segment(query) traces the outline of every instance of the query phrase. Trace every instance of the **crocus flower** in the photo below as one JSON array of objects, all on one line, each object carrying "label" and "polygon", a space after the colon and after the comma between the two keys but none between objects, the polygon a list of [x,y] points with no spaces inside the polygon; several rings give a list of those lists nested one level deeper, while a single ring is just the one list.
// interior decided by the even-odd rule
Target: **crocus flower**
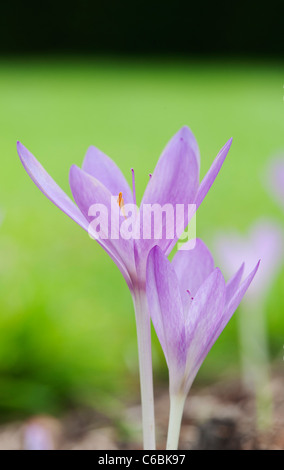
[{"label": "crocus flower", "polygon": [[246,302],[261,304],[265,299],[283,263],[284,252],[283,241],[283,231],[279,224],[269,219],[263,218],[254,223],[250,228],[247,234],[243,235],[235,231],[229,231],[217,234],[215,238],[215,246],[216,254],[227,275],[230,277],[240,264],[241,259],[246,258],[246,269],[245,275],[254,266],[258,259],[261,259],[262,267],[256,279],[250,289],[246,298]]},{"label": "crocus flower", "polygon": [[272,159],[266,169],[265,174],[263,178],[265,185],[269,191],[273,196],[277,202],[279,202],[283,209],[284,207],[284,156],[282,155]]},{"label": "crocus flower", "polygon": [[241,284],[244,265],[242,265],[227,284],[219,268],[215,268],[212,256],[205,244],[198,238],[194,249],[187,251],[178,251],[170,263],[159,247],[154,247],[149,254],[147,265],[147,296],[150,315],[165,356],[169,371],[170,392],[171,406],[168,441],[167,448],[172,449],[177,447],[180,425],[185,399],[193,381],[204,359],[237,308],[254,277],[258,268],[259,263]]},{"label": "crocus flower", "polygon": [[[133,185],[132,191],[124,176],[114,162],[102,152],[94,147],[90,147],[87,152],[83,164],[82,169],[74,165],[70,168],[69,182],[76,205],[54,181],[35,158],[22,144],[18,142],[18,153],[26,171],[41,191],[57,206],[85,230],[88,231],[93,218],[89,211],[93,204],[101,204],[111,212],[111,203],[114,195],[122,210],[123,220],[126,213],[125,207],[130,203],[136,203],[134,170],[132,171]],[[177,236],[170,240],[162,235],[160,239],[125,239],[120,236],[114,239],[110,237],[98,238],[98,242],[115,262],[125,279],[133,297],[136,315],[141,386],[144,442],[146,448],[154,448],[154,422],[152,380],[150,320],[147,305],[145,289],[146,283],[146,262],[149,251],[154,245],[158,245],[166,254],[170,252],[177,240]],[[178,204],[188,205],[193,203],[198,208],[214,181],[222,165],[231,145],[231,138],[220,151],[208,172],[199,185],[199,179],[200,159],[198,145],[192,133],[188,127],[183,127],[170,141],[163,152],[149,181],[142,199],[139,214],[143,214],[144,207],[148,204],[170,204],[174,206]],[[185,220],[185,227],[189,221]]]},{"label": "crocus flower", "polygon": [[[89,208],[96,203],[104,204],[110,210],[111,196],[118,197],[121,192],[125,204],[136,203],[134,182],[132,191],[120,170],[112,160],[98,149],[92,146],[88,149],[81,169],[75,165],[71,167],[69,177],[70,186],[76,204],[65,194],[48,174],[36,159],[22,144],[18,141],[18,153],[26,171],[41,191],[57,206],[84,229],[88,231],[89,225],[93,218],[89,213]],[[141,202],[141,208],[146,204],[187,204],[195,204],[199,206],[213,183],[222,165],[231,145],[231,138],[221,150],[203,181],[199,185],[199,174],[200,160],[198,146],[192,133],[188,127],[183,127],[170,141],[161,156],[153,174],[150,179]],[[131,291],[134,292],[137,288],[137,264],[143,264],[151,247],[158,244],[165,252],[169,253],[176,242],[176,238],[171,241],[164,236],[159,240],[129,240],[97,239],[98,242],[112,258],[121,271]]]}]

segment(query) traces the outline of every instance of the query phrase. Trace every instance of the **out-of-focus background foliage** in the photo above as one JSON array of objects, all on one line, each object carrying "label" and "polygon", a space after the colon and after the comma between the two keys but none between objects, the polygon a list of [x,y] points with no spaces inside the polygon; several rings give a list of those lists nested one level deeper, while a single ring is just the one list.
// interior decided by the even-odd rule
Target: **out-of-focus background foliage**
[{"label": "out-of-focus background foliage", "polygon": [[[0,235],[0,419],[38,412],[58,412],[74,404],[95,403],[138,395],[138,373],[134,314],[130,295],[121,275],[106,253],[81,229],[43,196],[25,173],[16,152],[16,140],[23,142],[69,195],[68,172],[72,163],[80,164],[89,145],[94,144],[114,159],[130,181],[130,167],[135,168],[137,190],[139,198],[165,144],[182,125],[189,125],[195,134],[201,150],[201,176],[205,174],[220,148],[232,135],[235,140],[222,170],[198,212],[197,233],[210,245],[214,234],[223,229],[234,228],[245,232],[253,220],[265,214],[283,222],[283,213],[265,191],[261,181],[269,158],[283,147],[283,67],[269,63],[225,62],[126,60],[17,59],[0,61],[0,96],[1,170],[0,203],[3,219]],[[211,381],[238,370],[238,342],[234,318],[212,349],[201,370],[197,380]],[[267,300],[268,323],[272,360],[282,360],[284,317],[283,268]],[[155,340],[154,361],[156,382],[167,378],[164,360],[159,345]]]},{"label": "out-of-focus background foliage", "polygon": [[[110,258],[86,233],[45,198],[28,177],[17,156],[16,143],[19,139],[38,159],[61,187],[69,194],[68,173],[72,163],[80,164],[89,145],[95,145],[111,157],[121,168],[130,182],[130,168],[134,166],[138,199],[142,196],[147,181],[166,143],[181,126],[188,125],[197,137],[201,152],[201,177],[205,174],[219,150],[232,135],[235,141],[216,181],[198,212],[196,233],[212,247],[215,233],[233,228],[245,233],[256,219],[266,215],[283,224],[284,214],[264,188],[265,170],[269,159],[283,150],[283,74],[280,2],[276,0],[263,13],[261,5],[242,1],[219,12],[216,4],[158,2],[148,10],[144,2],[81,2],[76,7],[51,1],[37,9],[23,2],[6,2],[1,6],[0,29],[0,209],[2,222],[0,226],[0,422],[42,412],[56,414],[77,405],[118,406],[120,401],[139,400],[138,368],[134,314],[130,295],[122,277]],[[212,382],[226,375],[239,373],[239,357],[236,319],[234,317],[213,348],[198,374],[197,381]],[[284,326],[283,267],[274,284],[266,304],[271,360],[275,363],[282,361],[283,330]],[[153,331],[153,356],[156,385],[167,384],[167,371],[162,353]]]}]

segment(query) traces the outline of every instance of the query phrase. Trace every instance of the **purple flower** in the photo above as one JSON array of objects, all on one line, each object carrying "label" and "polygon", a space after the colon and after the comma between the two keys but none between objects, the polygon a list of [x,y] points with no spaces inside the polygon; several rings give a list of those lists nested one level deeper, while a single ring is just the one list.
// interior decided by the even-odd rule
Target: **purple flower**
[{"label": "purple flower", "polygon": [[[133,183],[132,191],[120,170],[110,158],[94,147],[89,147],[83,163],[82,169],[74,165],[70,168],[69,182],[76,205],[54,181],[30,152],[18,141],[18,153],[26,171],[41,191],[57,206],[85,230],[89,231],[95,214],[89,212],[94,204],[101,204],[111,214],[113,197],[121,210],[120,227],[127,217],[126,210],[127,204],[136,203],[134,171],[132,169]],[[160,229],[161,237],[140,238],[102,237],[97,240],[117,265],[125,279],[133,297],[136,318],[139,359],[144,447],[151,450],[155,447],[152,375],[150,318],[147,306],[146,291],[146,262],[149,250],[157,244],[166,254],[170,252],[189,221],[185,216],[184,225],[179,233],[175,232],[175,236],[170,239],[165,235],[165,221],[162,220]],[[140,209],[136,211],[137,220],[143,216],[147,205],[159,204],[162,208],[166,203],[173,206],[194,204],[198,208],[214,181],[223,163],[231,145],[231,138],[220,151],[202,182],[199,184],[200,157],[197,143],[189,128],[183,127],[170,141],[163,152],[149,181],[142,199]],[[104,227],[105,233],[110,225]]]},{"label": "purple flower", "polygon": [[227,284],[219,268],[214,268],[214,261],[211,254],[206,246],[201,240],[197,239],[195,249],[188,251],[178,251],[170,263],[159,247],[154,247],[149,254],[147,266],[147,296],[149,309],[153,324],[165,355],[169,371],[170,389],[170,395],[186,396],[197,373],[204,359],[237,308],[254,277],[258,268],[259,263],[242,283],[241,282],[244,266],[243,264]]},{"label": "purple flower", "polygon": [[246,258],[246,275],[253,266],[254,266],[258,259],[261,259],[262,267],[255,281],[251,287],[246,297],[248,301],[253,301],[258,303],[264,300],[283,262],[284,251],[283,246],[283,232],[280,226],[275,222],[268,219],[261,219],[253,224],[246,235],[231,231],[217,235],[215,243],[217,255],[228,276],[230,276],[236,270],[240,263],[241,259]]},{"label": "purple flower", "polygon": [[[89,225],[93,218],[89,213],[89,208],[96,203],[102,204],[111,211],[111,196],[123,197],[124,204],[135,203],[135,183],[132,191],[120,170],[111,159],[95,147],[90,147],[87,152],[83,164],[82,169],[74,165],[70,168],[69,180],[72,193],[76,204],[72,201],[54,181],[35,158],[22,144],[18,141],[18,153],[25,169],[37,186],[51,201],[85,230],[88,231]],[[154,172],[147,186],[141,202],[141,212],[144,204],[158,203],[162,205],[169,203],[173,205],[180,204],[195,204],[198,208],[214,181],[222,165],[231,145],[231,138],[220,151],[203,181],[199,185],[199,173],[200,161],[198,145],[192,133],[188,127],[183,127],[170,141],[161,155]],[[164,236],[159,240],[155,239],[147,240],[126,240],[121,237],[114,239],[110,238],[97,240],[114,261],[122,273],[132,293],[145,282],[145,268],[148,251],[155,245],[159,245],[165,253],[169,253],[177,241],[176,237],[171,241]],[[139,275],[136,274],[139,267]]]}]

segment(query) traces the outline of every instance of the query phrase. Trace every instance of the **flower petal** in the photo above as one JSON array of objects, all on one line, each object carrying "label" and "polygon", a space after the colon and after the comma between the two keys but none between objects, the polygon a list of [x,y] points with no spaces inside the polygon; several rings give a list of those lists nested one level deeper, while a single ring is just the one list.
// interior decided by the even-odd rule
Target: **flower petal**
[{"label": "flower petal", "polygon": [[232,143],[232,137],[223,147],[219,152],[212,165],[200,184],[198,189],[195,201],[196,209],[199,207],[212,185],[218,174],[222,166],[230,148]]},{"label": "flower petal", "polygon": [[199,152],[197,143],[191,131],[188,127],[183,127],[169,142],[163,152],[158,162],[151,178],[146,188],[141,204],[151,204],[158,203],[162,205],[169,203],[173,204],[180,203],[192,203],[197,190],[199,174]]},{"label": "flower petal", "polygon": [[214,343],[218,337],[223,330],[230,319],[238,307],[246,292],[254,278],[258,270],[260,264],[259,260],[255,267],[239,287],[229,302],[226,306],[224,310],[220,324],[216,330],[214,337]]},{"label": "flower petal", "polygon": [[[112,195],[108,189],[98,180],[75,165],[73,165],[70,170],[69,180],[72,193],[75,200],[78,206],[89,223],[93,222],[94,216],[89,214],[89,210],[93,204],[102,204],[106,210],[107,216],[106,224],[101,224],[101,236],[104,238],[99,238],[99,242],[120,261],[121,264],[125,266],[130,276],[134,273],[134,264],[133,241],[132,239],[128,240],[123,239],[119,234],[119,226],[117,233],[118,239],[115,239],[112,235],[110,227],[112,210]],[[89,226],[89,231],[92,235],[91,226]]]},{"label": "flower petal", "polygon": [[25,169],[36,185],[44,195],[60,209],[71,218],[85,230],[88,231],[88,222],[76,205],[55,182],[31,153],[18,141],[17,146],[18,154]]},{"label": "flower petal", "polygon": [[112,195],[118,196],[119,193],[122,192],[123,198],[125,203],[133,203],[133,197],[132,192],[124,176],[116,164],[106,155],[101,151],[94,146],[90,146],[85,156],[82,168],[85,172],[96,178],[98,180],[110,191]]},{"label": "flower petal", "polygon": [[197,358],[195,366],[193,368],[195,376],[197,372],[204,359],[215,342],[224,329],[227,324],[239,305],[241,301],[252,281],[258,269],[260,261],[259,261],[256,266],[246,279],[242,283],[229,302],[218,317],[218,321],[215,322],[209,336],[207,338],[207,343],[202,351],[200,351],[200,356]]},{"label": "flower petal", "polygon": [[[192,208],[190,216],[186,222],[189,223],[194,214],[197,210],[201,204],[203,200],[207,194],[220,170],[226,157],[232,143],[232,139],[230,139],[219,152],[213,163],[198,188],[194,202]],[[166,255],[169,255],[173,248],[177,240],[183,233],[179,233],[179,236],[169,244],[166,250]]]},{"label": "flower petal", "polygon": [[183,245],[183,250],[177,251],[172,261],[173,266],[177,275],[181,292],[181,296],[184,304],[188,302],[188,294],[187,290],[189,290],[192,296],[194,297],[201,285],[211,273],[214,269],[214,260],[209,250],[205,244],[201,239],[196,239],[196,241],[194,249],[185,250],[186,244]]},{"label": "flower petal", "polygon": [[178,282],[176,275],[172,266],[159,247],[155,246],[150,252],[147,260],[146,288],[149,311],[158,337],[166,358],[170,373],[175,370],[178,375],[183,377],[183,370],[186,358],[184,320],[183,308],[179,291]]},{"label": "flower petal", "polygon": [[228,304],[234,295],[238,288],[242,278],[244,271],[245,264],[243,263],[239,269],[231,279],[230,279],[226,285],[226,304]]},{"label": "flower petal", "polygon": [[[175,219],[176,204],[182,204],[186,207],[185,216],[185,222],[181,234],[188,223],[187,216],[187,204],[193,204],[198,187],[199,175],[199,152],[197,143],[191,131],[188,127],[183,127],[170,141],[164,150],[158,162],[151,178],[147,186],[141,203],[140,212],[141,225],[143,225],[143,233],[140,238],[140,243],[137,243],[137,249],[141,259],[145,259],[150,249],[155,245],[160,246],[165,253],[167,248],[176,241],[174,222],[169,222],[165,216],[158,225],[158,235],[153,226],[149,228],[150,238],[146,240],[144,235],[146,226],[150,226],[151,221],[147,224],[144,217],[147,210],[147,205],[157,204],[161,207],[169,204],[173,210],[173,215],[170,220]],[[173,228],[173,233],[167,236],[166,227]]]},{"label": "flower petal", "polygon": [[210,340],[221,320],[225,303],[225,282],[222,274],[219,268],[215,268],[199,289],[194,297],[187,315],[186,324],[188,351],[186,369],[186,392],[187,392],[200,366],[208,352]]},{"label": "flower petal", "polygon": [[[36,185],[45,196],[86,231],[88,232],[89,227],[89,223],[80,210],[74,203],[55,182],[31,153],[18,141],[17,146],[18,154],[25,169]],[[132,289],[132,282],[124,265],[116,254],[105,245],[103,241],[99,240],[97,241],[107,252],[119,268],[123,275],[131,291]]]}]

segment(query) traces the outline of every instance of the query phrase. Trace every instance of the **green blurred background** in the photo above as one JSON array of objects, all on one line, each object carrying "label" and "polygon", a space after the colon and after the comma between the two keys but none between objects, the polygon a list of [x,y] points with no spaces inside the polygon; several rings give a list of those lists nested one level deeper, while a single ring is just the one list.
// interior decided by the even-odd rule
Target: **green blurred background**
[{"label": "green blurred background", "polygon": [[[68,174],[71,163],[80,164],[89,145],[95,145],[111,157],[131,182],[130,168],[135,167],[137,193],[139,199],[166,143],[181,126],[188,125],[197,137],[201,153],[201,177],[205,174],[219,150],[230,137],[235,139],[222,170],[198,212],[196,233],[210,245],[215,232],[232,227],[245,232],[253,221],[264,214],[283,222],[283,213],[265,191],[261,179],[269,158],[283,148],[283,67],[276,62],[187,60],[75,59],[61,57],[56,59],[0,59],[0,147],[1,163],[0,206],[3,216],[0,232],[0,421],[41,412],[57,414],[73,406],[106,404],[139,399],[138,368],[134,314],[130,293],[117,268],[104,251],[78,226],[54,206],[43,196],[25,173],[16,152],[16,141],[20,140],[39,160],[56,181],[69,195]],[[197,377],[196,383],[217,381],[225,375],[238,373],[239,364],[236,320],[234,317],[211,351]],[[282,361],[284,314],[283,282],[284,274],[283,268],[271,291],[266,305],[271,353],[274,363]],[[167,372],[161,350],[153,333],[154,342],[153,355],[156,385],[167,383]]]}]

